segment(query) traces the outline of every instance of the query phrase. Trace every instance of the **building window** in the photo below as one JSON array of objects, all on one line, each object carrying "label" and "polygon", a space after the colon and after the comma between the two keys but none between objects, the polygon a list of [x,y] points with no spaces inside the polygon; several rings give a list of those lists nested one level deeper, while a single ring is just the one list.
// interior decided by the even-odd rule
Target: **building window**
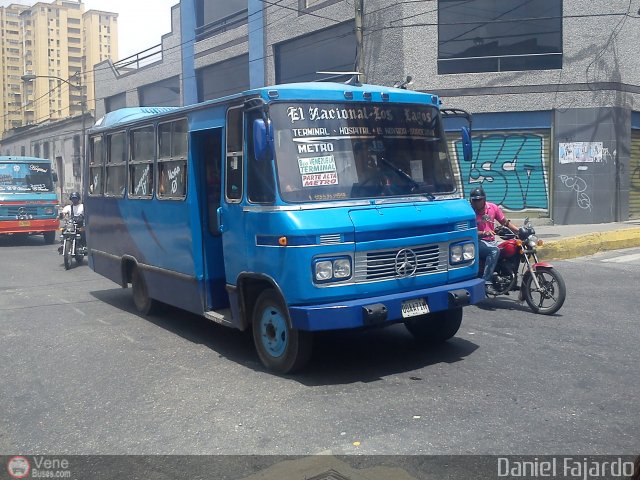
[{"label": "building window", "polygon": [[122,108],[126,107],[126,95],[123,91],[123,93],[117,94],[113,96],[105,98],[105,109],[106,113]]},{"label": "building window", "polygon": [[351,71],[355,68],[356,54],[356,46],[354,21],[345,23],[279,44],[275,46],[276,83],[287,83],[319,80],[328,76],[325,74],[318,74],[319,71]]},{"label": "building window", "polygon": [[214,35],[247,23],[248,15],[248,0],[226,0],[222,1],[196,0],[196,36],[198,40]]},{"label": "building window", "polygon": [[246,90],[249,88],[249,59],[247,54],[205,67],[197,71],[198,93],[199,101],[204,101],[217,98]]},{"label": "building window", "polygon": [[301,13],[311,12],[328,6],[342,1],[343,0],[298,0],[298,7]]},{"label": "building window", "polygon": [[502,0],[438,0],[438,74],[514,71],[556,69],[562,68],[562,2],[558,0],[529,0],[525,2],[506,2]]},{"label": "building window", "polygon": [[138,88],[139,104],[141,106],[181,106],[180,95],[180,86],[179,77],[175,77],[169,78],[153,84],[142,86]]}]

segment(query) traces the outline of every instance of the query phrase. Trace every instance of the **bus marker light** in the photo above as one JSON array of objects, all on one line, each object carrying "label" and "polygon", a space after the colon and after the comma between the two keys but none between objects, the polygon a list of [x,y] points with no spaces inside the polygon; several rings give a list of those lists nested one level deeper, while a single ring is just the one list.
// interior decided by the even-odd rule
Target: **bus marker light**
[{"label": "bus marker light", "polygon": [[283,246],[287,246],[287,237],[283,236],[278,239],[278,241],[279,245]]}]

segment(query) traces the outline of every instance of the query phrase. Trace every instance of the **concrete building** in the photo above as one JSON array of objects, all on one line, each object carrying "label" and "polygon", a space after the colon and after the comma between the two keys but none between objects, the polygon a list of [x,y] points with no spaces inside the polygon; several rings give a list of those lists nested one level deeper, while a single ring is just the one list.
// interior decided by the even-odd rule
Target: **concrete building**
[{"label": "concrete building", "polygon": [[153,61],[121,64],[106,61],[96,67],[96,116],[123,106],[189,104],[268,84],[319,79],[328,75],[316,72],[352,70],[363,64],[367,82],[390,85],[410,74],[414,80],[410,88],[440,94],[444,106],[463,108],[474,114],[474,159],[470,162],[463,161],[454,123],[450,123],[450,143],[462,194],[466,196],[472,188],[482,184],[491,199],[519,216],[548,217],[558,224],[611,222],[640,217],[640,65],[636,51],[640,41],[640,11],[627,0],[531,0],[519,2],[497,2],[493,0],[438,0],[431,2],[401,2],[386,0],[364,1],[362,57],[357,58],[356,13],[361,0],[287,0],[275,3],[256,0],[183,0],[172,9],[173,30],[162,38],[162,47]]}]

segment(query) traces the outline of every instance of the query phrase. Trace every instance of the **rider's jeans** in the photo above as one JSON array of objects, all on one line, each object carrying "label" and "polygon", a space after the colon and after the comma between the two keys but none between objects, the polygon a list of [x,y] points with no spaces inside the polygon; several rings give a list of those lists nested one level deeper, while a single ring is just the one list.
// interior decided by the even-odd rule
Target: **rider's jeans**
[{"label": "rider's jeans", "polygon": [[498,261],[500,252],[497,241],[493,240],[494,241],[479,240],[479,257],[485,259],[485,266],[483,276],[484,282],[490,282],[492,274],[494,271]]}]

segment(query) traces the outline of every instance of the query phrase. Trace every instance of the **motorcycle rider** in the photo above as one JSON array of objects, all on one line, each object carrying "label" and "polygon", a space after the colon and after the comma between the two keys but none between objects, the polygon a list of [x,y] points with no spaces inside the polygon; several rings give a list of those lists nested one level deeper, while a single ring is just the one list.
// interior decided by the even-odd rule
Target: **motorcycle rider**
[{"label": "motorcycle rider", "polygon": [[486,201],[486,193],[482,187],[476,187],[471,191],[470,198],[471,204],[475,212],[479,241],[479,259],[485,258],[485,267],[482,277],[485,281],[485,287],[488,291],[492,290],[491,278],[499,259],[500,252],[495,235],[495,221],[508,228],[515,234],[518,235],[518,227],[506,218],[499,206],[493,203]]},{"label": "motorcycle rider", "polygon": [[80,192],[75,191],[70,194],[69,198],[71,202],[71,204],[66,205],[63,209],[60,217],[61,219],[68,216],[72,217],[76,217],[80,215],[84,215],[84,207],[82,203],[80,203],[81,197]]},{"label": "motorcycle rider", "polygon": [[[78,226],[79,227],[83,227],[84,217],[84,207],[82,203],[80,203],[81,197],[80,193],[74,190],[69,197],[71,204],[66,205],[62,210],[59,217],[60,219],[69,218],[75,218]],[[86,248],[86,235],[84,229],[80,228],[81,242],[81,248]],[[62,254],[62,246],[60,246],[57,251]]]}]

